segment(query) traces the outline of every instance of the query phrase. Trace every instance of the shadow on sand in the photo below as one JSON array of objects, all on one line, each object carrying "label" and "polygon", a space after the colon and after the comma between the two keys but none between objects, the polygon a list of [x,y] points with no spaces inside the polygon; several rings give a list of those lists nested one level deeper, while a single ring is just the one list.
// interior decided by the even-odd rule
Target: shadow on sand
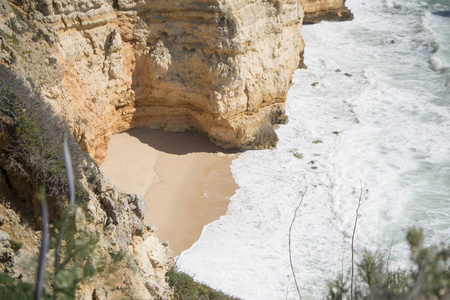
[{"label": "shadow on sand", "polygon": [[159,129],[134,128],[126,131],[130,136],[137,138],[141,142],[155,149],[166,153],[178,155],[185,155],[191,153],[205,152],[206,153],[215,153],[220,152],[228,154],[232,154],[242,152],[240,149],[225,149],[215,145],[205,136],[196,132],[169,132]]}]

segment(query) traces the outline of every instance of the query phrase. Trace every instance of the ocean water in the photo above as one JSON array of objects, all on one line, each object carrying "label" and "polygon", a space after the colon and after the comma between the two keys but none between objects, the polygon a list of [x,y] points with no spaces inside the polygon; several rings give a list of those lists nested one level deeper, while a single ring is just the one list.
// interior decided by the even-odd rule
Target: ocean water
[{"label": "ocean water", "polygon": [[232,171],[239,188],[231,200],[227,214],[204,228],[201,238],[177,259],[178,268],[213,287],[244,299],[298,299],[289,263],[289,230],[295,209],[304,197],[292,227],[292,259],[303,299],[322,299],[326,292],[326,280],[334,278],[341,268],[349,265],[351,257],[350,247],[356,207],[360,196],[363,202],[355,238],[355,249],[358,256],[364,249],[386,251],[392,243],[391,265],[395,268],[408,266],[409,253],[405,238],[406,231],[413,226],[424,228],[427,245],[450,241],[450,2],[446,0],[348,0],[347,4],[355,15],[355,21],[334,23],[326,22],[304,27],[306,69],[295,71],[286,107],[291,122],[276,131],[280,139],[277,149],[245,152],[232,163]]}]

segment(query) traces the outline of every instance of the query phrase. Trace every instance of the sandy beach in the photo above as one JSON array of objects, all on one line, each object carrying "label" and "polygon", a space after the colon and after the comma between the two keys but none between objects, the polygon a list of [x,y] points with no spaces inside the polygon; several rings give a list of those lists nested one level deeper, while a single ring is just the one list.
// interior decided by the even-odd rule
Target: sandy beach
[{"label": "sandy beach", "polygon": [[172,133],[144,128],[136,128],[120,134],[114,135],[109,142],[107,157],[101,168],[105,175],[111,178],[115,184],[122,192],[135,193],[143,196],[146,202],[146,221],[157,226],[157,234],[161,241],[168,241],[175,255],[179,255],[183,251],[189,249],[200,236],[204,226],[219,218],[226,213],[230,197],[234,194],[237,186],[233,179],[230,168],[231,161],[239,155],[235,152],[224,150],[214,145],[205,137],[199,134],[190,132],[178,133]]}]

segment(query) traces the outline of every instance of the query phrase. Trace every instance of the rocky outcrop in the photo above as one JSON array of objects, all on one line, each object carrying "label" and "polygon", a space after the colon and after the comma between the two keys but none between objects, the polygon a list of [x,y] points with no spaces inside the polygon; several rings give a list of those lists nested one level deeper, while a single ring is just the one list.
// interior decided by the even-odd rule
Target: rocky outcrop
[{"label": "rocky outcrop", "polygon": [[301,0],[305,16],[303,22],[305,24],[312,24],[317,23],[321,21],[345,21],[353,19],[353,15],[349,9],[345,5],[345,0]]},{"label": "rocky outcrop", "polygon": [[53,64],[52,71],[60,74],[48,83],[33,77],[35,84],[40,86],[44,96],[69,124],[82,147],[100,163],[104,158],[107,143],[111,134],[135,127],[161,128],[171,131],[197,130],[204,133],[215,143],[226,148],[267,148],[276,146],[277,139],[273,125],[286,122],[284,111],[286,96],[292,74],[299,64],[303,43],[300,33],[303,14],[299,0],[284,0],[255,2],[246,0],[234,1],[178,1],[169,5],[166,1],[145,1],[119,0],[114,10],[110,3],[103,0],[77,1],[52,1],[40,0],[33,11],[33,20],[37,20],[53,44],[47,55]]},{"label": "rocky outcrop", "polygon": [[[300,34],[303,12],[298,0],[269,1],[177,1],[168,5],[167,1],[157,1],[53,0],[0,0],[0,210],[5,217],[0,220],[0,269],[14,277],[33,282],[35,268],[30,263],[40,247],[40,203],[34,195],[40,185],[47,186],[47,200],[55,221],[67,204],[64,175],[58,157],[62,133],[46,138],[67,125],[79,145],[99,163],[104,159],[109,138],[112,134],[134,127],[142,126],[173,131],[196,130],[206,134],[216,143],[224,147],[253,148],[274,147],[277,140],[273,124],[286,122],[284,104],[292,73],[299,64],[303,43]],[[171,291],[166,282],[165,273],[174,263],[167,243],[159,243],[153,228],[144,222],[142,198],[119,193],[108,180],[99,174],[96,165],[87,158],[74,153],[81,158],[74,163],[80,168],[79,184],[86,191],[80,195],[84,207],[76,209],[76,233],[85,232],[98,239],[98,255],[106,258],[108,264],[115,266],[114,257],[122,253],[130,255],[133,260],[116,270],[116,278],[101,278],[83,283],[78,292],[80,299],[114,298],[169,299]],[[17,253],[13,250],[15,241],[24,245]],[[101,284],[112,280],[112,287]]]},{"label": "rocky outcrop", "polygon": [[[133,75],[132,86],[136,99],[132,125],[139,126],[161,127],[171,131],[194,129],[205,133],[217,144],[226,148],[266,148],[275,146],[277,140],[272,124],[285,123],[284,105],[289,84],[293,71],[298,65],[303,47],[300,35],[302,11],[298,1],[269,1],[257,2],[241,0],[237,1],[180,1],[168,8],[165,2],[154,1],[150,3],[118,1],[122,16],[132,16],[134,21],[126,23],[137,23],[141,30],[134,29],[133,32],[140,32],[142,36],[130,37],[139,40],[134,49],[139,53]],[[129,41],[130,34],[122,34],[125,41]]]},{"label": "rocky outcrop", "polygon": [[[33,92],[37,97],[22,97],[26,105],[18,110],[24,119],[18,118],[9,106],[7,97],[0,93],[0,259],[0,269],[14,277],[33,280],[34,275],[26,273],[28,263],[39,247],[39,204],[34,195],[40,183],[60,191],[47,200],[56,214],[61,212],[66,203],[61,191],[64,180],[50,176],[61,174],[61,164],[52,165],[49,160],[56,159],[49,147],[60,147],[34,139],[41,133],[27,112],[33,111],[36,121],[51,131],[67,125],[79,145],[100,164],[105,158],[107,144],[111,135],[135,127],[161,128],[171,131],[195,130],[205,133],[214,143],[227,148],[268,148],[276,146],[275,124],[286,122],[285,109],[286,96],[294,69],[302,65],[303,41],[300,34],[303,21],[303,11],[300,0],[183,0],[170,2],[162,0],[61,0],[0,0],[0,60],[1,82],[10,77],[22,78],[18,88]],[[99,251],[112,256],[125,252],[131,254],[137,267],[132,270],[120,269],[117,285],[110,289],[93,281],[79,289],[79,299],[130,297],[142,299],[171,298],[164,274],[173,264],[173,257],[166,243],[161,244],[150,226],[143,221],[143,202],[139,197],[119,193],[88,159],[83,159],[75,164],[83,170],[79,181],[86,190],[83,208],[76,211],[77,231],[85,231],[98,238]],[[344,1],[304,1],[304,8],[311,20],[345,18]],[[34,161],[34,151],[18,153],[11,136],[16,135],[18,126],[26,121],[29,130],[23,138],[37,149],[45,148],[47,152],[38,161]],[[11,85],[5,85],[2,90],[22,94]],[[95,180],[89,182],[87,170],[94,170]],[[24,247],[16,253],[14,241],[23,243]],[[31,220],[29,226],[23,226],[23,219]]]},{"label": "rocky outcrop", "polygon": [[[145,203],[141,196],[120,193],[107,177],[97,174],[98,179],[92,186],[85,182],[86,194],[78,201],[83,203],[83,207],[77,207],[74,213],[74,224],[70,231],[75,234],[75,241],[79,244],[84,243],[83,238],[87,236],[95,239],[95,247],[90,250],[88,257],[82,258],[83,264],[89,262],[95,270],[103,270],[78,285],[77,299],[100,299],[95,294],[103,293],[109,296],[105,299],[131,298],[136,299],[171,299],[172,291],[167,282],[165,275],[174,265],[173,255],[167,243],[161,243],[156,235],[154,227],[145,223],[144,219]],[[12,177],[6,173],[4,159],[0,163],[0,272],[27,282],[34,283],[37,269],[36,258],[40,248],[41,232],[38,228],[40,217],[35,217],[34,202],[39,200],[33,198],[21,198],[17,196],[28,192],[29,188],[24,191],[17,190],[18,186],[10,184]],[[56,209],[53,205],[49,210],[52,218],[57,219]],[[50,275],[54,271],[52,263],[47,263],[47,271]],[[53,249],[48,254],[48,261],[52,261]],[[29,182],[24,181],[21,186],[28,186]],[[98,171],[95,167],[91,166],[92,170]],[[0,154],[4,155],[2,148]]]},{"label": "rocky outcrop", "polygon": [[[160,243],[152,226],[145,224],[139,213],[139,202],[144,203],[138,196],[121,194],[104,177],[98,184],[98,189],[103,191],[96,194],[91,194],[85,209],[77,208],[75,213],[76,227],[77,232],[83,232],[97,239],[95,251],[90,252],[88,260],[95,268],[99,268],[103,265],[114,269],[114,275],[107,269],[98,273],[95,277],[79,284],[77,294],[77,299],[98,299],[94,295],[102,292],[108,295],[108,299],[128,298],[141,299],[170,299],[172,292],[167,283],[165,277],[166,272],[174,266],[172,252],[166,243]],[[0,199],[0,272],[8,274],[13,278],[18,278],[26,282],[34,282],[37,266],[35,258],[39,252],[41,231],[35,229],[33,225],[27,223],[24,215],[4,206],[5,199]],[[47,268],[49,273],[53,272],[52,266],[49,262]],[[116,257],[120,257],[123,261],[117,261]],[[126,254],[129,259],[121,258]],[[52,257],[50,252],[48,256],[50,261]]]},{"label": "rocky outcrop", "polygon": [[304,47],[300,33],[304,9],[306,24],[323,20],[343,20],[353,17],[342,0],[270,0],[257,2],[248,0],[231,1],[205,0],[200,1],[184,0],[167,6],[167,1],[121,0],[111,3],[105,0],[69,1],[57,0],[15,1],[13,5],[1,0],[4,23],[0,23],[0,61],[16,71],[36,86],[58,114],[64,118],[83,149],[98,162],[104,161],[108,141],[112,134],[136,127],[162,128],[171,131],[197,130],[206,134],[215,143],[226,148],[264,148],[275,147],[277,140],[273,124],[285,123],[284,105],[291,76],[295,68],[303,66],[301,55]]},{"label": "rocky outcrop", "polygon": [[[172,292],[164,275],[174,266],[173,255],[167,244],[159,241],[154,227],[144,222],[145,202],[140,196],[120,193],[110,180],[99,171],[98,167],[80,148],[70,135],[68,144],[75,169],[76,208],[72,209],[70,220],[67,224],[63,244],[69,248],[64,250],[64,258],[74,255],[70,261],[71,274],[84,274],[89,266],[88,279],[77,285],[77,299],[97,299],[106,293],[109,299],[129,298],[142,299],[170,299]],[[67,180],[64,174],[64,165],[61,154],[63,135],[68,129],[58,116],[30,86],[29,81],[13,74],[11,70],[0,66],[0,272],[26,282],[35,283],[36,258],[40,248],[42,216],[40,208],[43,192],[36,192],[45,190],[45,200],[49,208],[49,216],[55,230],[67,205]],[[54,246],[48,253],[47,274],[53,274]],[[78,258],[74,247],[85,247]],[[51,245],[55,244],[57,234],[53,234]],[[51,291],[51,287],[47,285],[47,292]]]}]

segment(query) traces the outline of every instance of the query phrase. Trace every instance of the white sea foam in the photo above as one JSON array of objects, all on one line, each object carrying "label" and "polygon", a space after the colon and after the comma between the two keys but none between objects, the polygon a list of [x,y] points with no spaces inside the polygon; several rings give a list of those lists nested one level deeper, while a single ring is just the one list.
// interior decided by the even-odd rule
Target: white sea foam
[{"label": "white sea foam", "polygon": [[437,53],[433,54],[433,55],[431,58],[431,62],[433,66],[433,68],[437,71],[444,70],[450,68],[450,64],[446,64],[444,63],[439,55],[438,51]]},{"label": "white sea foam", "polygon": [[[321,299],[325,292],[326,280],[335,276],[350,260],[350,240],[357,202],[362,187],[363,199],[368,198],[362,207],[355,248],[359,254],[364,247],[373,250],[388,248],[393,238],[392,261],[394,267],[408,264],[407,244],[403,241],[406,230],[412,226],[424,227],[428,243],[444,242],[449,238],[450,192],[450,107],[448,75],[434,70],[430,61],[436,40],[422,24],[424,4],[413,0],[381,2],[373,0],[359,1],[346,1],[357,17],[351,22],[318,24],[304,28],[306,70],[296,70],[288,97],[287,107],[290,123],[276,131],[280,139],[277,150],[247,151],[232,163],[232,172],[240,188],[232,198],[227,214],[204,228],[201,238],[178,258],[178,266],[198,280],[244,299],[298,299],[289,264],[288,231],[295,210],[307,185],[307,192],[292,231],[292,249],[294,268],[304,299]],[[441,38],[450,33],[437,31]],[[429,27],[435,31],[433,20]]]}]

